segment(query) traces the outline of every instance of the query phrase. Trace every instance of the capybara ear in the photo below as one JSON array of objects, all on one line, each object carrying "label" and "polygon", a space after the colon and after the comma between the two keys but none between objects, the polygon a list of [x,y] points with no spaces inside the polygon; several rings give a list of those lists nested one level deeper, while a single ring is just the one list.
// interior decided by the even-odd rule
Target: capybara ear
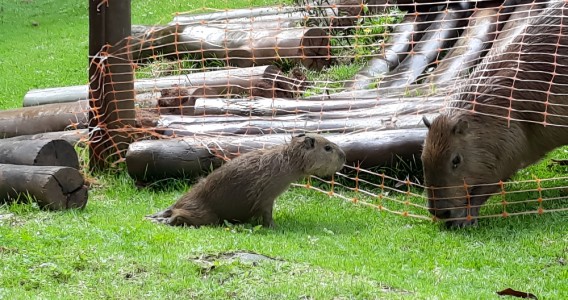
[{"label": "capybara ear", "polygon": [[425,117],[427,116],[423,116],[422,119],[423,122],[428,129],[430,129],[431,125],[430,121]]},{"label": "capybara ear", "polygon": [[305,135],[305,133],[300,133],[302,134],[298,134],[297,137],[304,137]]},{"label": "capybara ear", "polygon": [[452,131],[453,131],[454,134],[465,134],[467,131],[469,127],[469,125],[468,121],[460,119],[457,122],[454,126]]},{"label": "capybara ear", "polygon": [[304,141],[304,145],[307,147],[305,148],[311,149],[315,148],[315,139],[311,137],[305,136]]}]

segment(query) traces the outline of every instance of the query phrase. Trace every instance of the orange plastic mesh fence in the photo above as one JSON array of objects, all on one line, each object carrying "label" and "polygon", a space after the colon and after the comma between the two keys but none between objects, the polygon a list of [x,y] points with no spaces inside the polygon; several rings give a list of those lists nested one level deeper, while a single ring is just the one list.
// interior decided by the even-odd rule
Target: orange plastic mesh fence
[{"label": "orange plastic mesh fence", "polygon": [[[152,25],[132,25],[132,35],[120,44],[102,49],[95,61],[97,92],[108,97],[105,107],[91,107],[84,100],[82,107],[90,112],[91,131],[89,143],[98,145],[108,162],[128,161],[128,150],[148,140],[170,140],[164,151],[183,143],[198,160],[200,153],[212,163],[218,158],[228,159],[245,151],[283,143],[296,133],[320,132],[344,148],[349,159],[346,167],[331,180],[311,176],[308,184],[296,184],[350,201],[405,216],[432,220],[429,208],[440,218],[469,221],[476,217],[485,218],[568,210],[566,177],[506,181],[516,170],[529,165],[554,148],[568,143],[567,115],[568,109],[568,40],[564,27],[565,6],[563,1],[479,1],[475,3],[432,1],[400,2],[343,0],[274,1],[275,6],[222,9],[189,9],[175,14],[169,22]],[[425,164],[428,193],[420,169],[408,177],[380,171],[380,167],[419,159],[427,129],[422,117],[429,119],[433,131]],[[74,91],[83,100],[87,89],[77,86]],[[445,122],[432,121],[441,114],[447,116]],[[61,88],[62,95],[73,92],[72,88]],[[119,111],[130,104],[132,112]],[[467,120],[464,128],[457,119]],[[131,73],[132,82],[123,82]]]}]

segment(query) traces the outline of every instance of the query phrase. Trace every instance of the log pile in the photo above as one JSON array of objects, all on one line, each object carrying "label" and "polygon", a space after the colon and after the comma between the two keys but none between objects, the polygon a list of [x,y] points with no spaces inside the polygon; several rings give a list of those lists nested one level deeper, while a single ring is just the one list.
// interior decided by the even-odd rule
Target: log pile
[{"label": "log pile", "polygon": [[[311,131],[325,134],[346,151],[348,164],[366,167],[384,166],[393,163],[396,156],[406,159],[418,156],[426,132],[421,120],[422,116],[432,118],[444,107],[446,93],[473,68],[480,64],[521,32],[529,16],[545,5],[538,1],[512,0],[479,4],[474,8],[468,1],[397,1],[407,13],[401,23],[395,24],[381,51],[344,86],[345,90],[334,94],[323,93],[309,96],[303,92],[311,83],[302,72],[285,75],[275,64],[285,59],[319,71],[330,64],[330,30],[342,30],[343,26],[353,26],[363,14],[362,3],[370,8],[367,13],[382,12],[389,1],[338,0],[316,1],[321,5],[316,12],[315,0],[303,0],[304,6],[245,9],[197,15],[178,14],[171,23],[163,26],[134,25],[127,49],[133,60],[141,62],[169,56],[181,61],[188,54],[192,60],[204,61],[217,59],[225,64],[226,69],[146,79],[135,79],[134,91],[137,108],[137,128],[127,128],[143,140],[132,143],[123,157],[130,176],[141,182],[183,176],[199,176],[222,164],[225,160],[250,150],[286,142],[294,134]],[[88,85],[29,91],[24,98],[24,108],[0,112],[0,138],[14,137],[12,143],[28,143],[26,147],[37,157],[23,157],[13,149],[4,150],[0,142],[0,152],[20,157],[20,163],[32,167],[52,165],[46,145],[61,145],[61,139],[74,143],[85,137],[85,127],[88,123]],[[46,190],[53,191],[49,178],[57,178],[72,171],[43,171],[46,177],[36,183]],[[61,193],[75,199],[70,193],[82,189],[74,186],[59,187]],[[76,207],[76,199],[70,204],[52,204],[45,207]],[[75,170],[77,165],[65,167]]]},{"label": "log pile", "polygon": [[88,199],[88,188],[79,169],[79,160],[74,148],[68,141],[61,139],[55,139],[45,135],[0,139],[0,202],[21,201],[32,199],[37,203],[40,208],[50,210],[60,210],[85,207]]}]

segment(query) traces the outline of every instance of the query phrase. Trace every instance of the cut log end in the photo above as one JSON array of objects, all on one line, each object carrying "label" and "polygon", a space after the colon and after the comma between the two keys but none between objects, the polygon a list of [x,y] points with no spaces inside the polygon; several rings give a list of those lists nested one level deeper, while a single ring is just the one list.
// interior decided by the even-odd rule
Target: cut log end
[{"label": "cut log end", "polygon": [[77,153],[73,147],[70,143],[64,140],[51,140],[46,143],[39,151],[35,160],[35,165],[40,166],[65,166],[77,169],[80,167]]},{"label": "cut log end", "polygon": [[32,166],[20,165],[0,164],[0,203],[22,198],[24,196],[29,196],[36,201],[39,207],[46,210],[63,210],[71,208],[81,208],[85,207],[88,197],[88,188],[84,182],[84,178],[78,170],[68,167],[46,166]]},{"label": "cut log end", "polygon": [[330,38],[329,34],[326,34],[324,30],[317,28],[311,28],[306,30],[301,41],[301,47],[299,55],[301,56],[301,63],[307,68],[317,70],[321,70],[325,67],[331,65],[331,55]]},{"label": "cut log end", "polygon": [[53,139],[55,140],[45,139],[15,140],[8,139],[0,139],[0,163],[20,165],[47,166],[64,166],[79,169],[79,163],[78,156],[73,146],[68,142],[62,139]]},{"label": "cut log end", "polygon": [[88,198],[88,188],[85,184],[82,187],[67,195],[67,203],[66,208],[69,209],[82,209],[86,206]]}]

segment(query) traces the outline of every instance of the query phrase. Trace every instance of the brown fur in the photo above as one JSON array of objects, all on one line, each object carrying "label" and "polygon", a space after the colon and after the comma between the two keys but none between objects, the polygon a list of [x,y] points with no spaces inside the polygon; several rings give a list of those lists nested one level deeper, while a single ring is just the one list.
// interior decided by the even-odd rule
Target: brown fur
[{"label": "brown fur", "polygon": [[232,222],[246,222],[254,218],[262,218],[262,226],[267,227],[274,227],[272,212],[275,199],[288,188],[291,183],[298,180],[307,175],[330,176],[341,169],[345,161],[345,153],[336,145],[318,134],[303,134],[292,138],[290,143],[265,150],[258,150],[246,153],[228,162],[194,185],[190,191],[179,199],[176,203],[165,210],[149,217],[150,219],[171,225],[182,225],[195,226],[219,224],[225,220]]},{"label": "brown fur", "polygon": [[[507,180],[520,169],[536,162],[551,150],[568,143],[568,106],[559,106],[558,104],[568,105],[568,10],[562,0],[549,5],[548,9],[529,23],[525,35],[521,34],[505,50],[473,73],[457,100],[449,106],[446,112],[436,118],[431,124],[425,119],[429,131],[425,141],[422,156],[425,181],[428,191],[430,212],[441,219],[445,219],[448,226],[464,226],[476,223],[480,205],[484,204],[491,194],[501,190],[497,182]],[[545,113],[547,126],[543,126]]]}]

